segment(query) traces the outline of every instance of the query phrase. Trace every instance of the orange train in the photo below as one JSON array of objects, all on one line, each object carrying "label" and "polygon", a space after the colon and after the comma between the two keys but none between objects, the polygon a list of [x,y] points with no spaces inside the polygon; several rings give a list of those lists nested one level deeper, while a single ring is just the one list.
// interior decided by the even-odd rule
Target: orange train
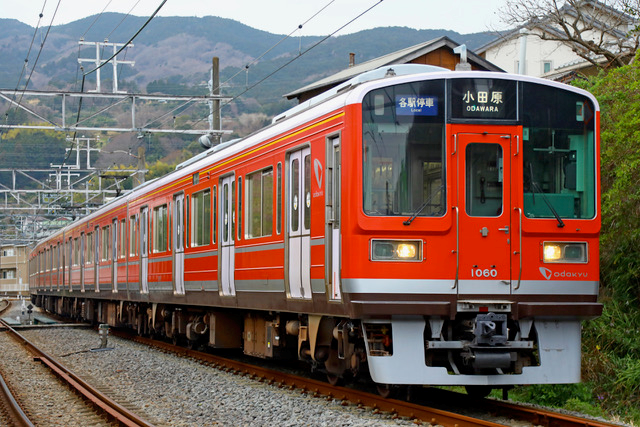
[{"label": "orange train", "polygon": [[148,182],[38,243],[30,258],[30,289],[33,302],[52,312],[116,326],[129,326],[142,333],[214,348],[238,348],[257,357],[305,360],[334,380],[367,374],[383,388],[392,384],[463,385],[474,391],[520,384],[576,382],[580,381],[581,321],[598,316],[600,201],[599,172],[599,106],[592,94],[563,84],[504,73],[454,72],[430,66],[400,65],[365,73],[274,118],[271,125],[247,137],[217,145],[158,179]]}]

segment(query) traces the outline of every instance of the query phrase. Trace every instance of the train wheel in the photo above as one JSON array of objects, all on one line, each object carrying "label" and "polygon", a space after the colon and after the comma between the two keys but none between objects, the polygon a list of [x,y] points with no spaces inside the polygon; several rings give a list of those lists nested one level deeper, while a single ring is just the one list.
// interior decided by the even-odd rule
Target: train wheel
[{"label": "train wheel", "polygon": [[339,375],[331,374],[332,373],[327,373],[326,376],[328,382],[333,386],[335,386],[340,382],[341,378]]},{"label": "train wheel", "polygon": [[484,398],[488,396],[491,392],[492,391],[492,387],[488,386],[466,385],[465,388],[468,395],[472,397],[479,398]]},{"label": "train wheel", "polygon": [[391,385],[387,384],[376,384],[377,391],[378,393],[381,397],[386,398],[390,397],[392,392],[392,388]]}]

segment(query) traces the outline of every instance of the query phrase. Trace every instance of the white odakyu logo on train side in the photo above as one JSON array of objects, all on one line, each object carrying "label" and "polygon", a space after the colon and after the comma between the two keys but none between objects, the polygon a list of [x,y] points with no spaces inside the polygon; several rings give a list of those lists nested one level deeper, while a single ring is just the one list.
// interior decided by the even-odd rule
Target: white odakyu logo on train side
[{"label": "white odakyu logo on train side", "polygon": [[322,188],[322,182],[323,170],[321,162],[317,159],[314,159],[314,167],[315,177],[319,188]]},{"label": "white odakyu logo on train side", "polygon": [[557,278],[565,278],[586,279],[589,273],[585,272],[578,272],[562,271],[558,272],[558,271],[554,272],[550,269],[543,267],[539,268],[540,273],[544,276],[546,280],[550,280],[552,277]]},{"label": "white odakyu logo on train side", "polygon": [[549,269],[544,267],[540,267],[539,269],[540,273],[544,276],[546,280],[550,280],[553,274],[553,272]]}]

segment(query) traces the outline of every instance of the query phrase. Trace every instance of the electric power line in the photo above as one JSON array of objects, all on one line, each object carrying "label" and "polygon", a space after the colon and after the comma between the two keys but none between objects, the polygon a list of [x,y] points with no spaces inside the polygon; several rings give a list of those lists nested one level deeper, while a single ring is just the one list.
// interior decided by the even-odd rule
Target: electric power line
[{"label": "electric power line", "polygon": [[[163,0],[161,4],[158,7],[147,20],[129,40],[118,50],[109,58],[93,69],[83,74],[81,88],[80,92],[83,92],[87,75],[91,74],[99,69],[113,59],[133,41],[151,21],[157,14],[168,0]],[[79,102],[78,110],[76,120],[76,124],[79,122],[82,105],[82,97],[80,97]],[[66,155],[63,164],[68,160],[69,155]],[[75,139],[77,132],[76,130],[72,138]]]},{"label": "electric power line", "polygon": [[[377,2],[343,25],[314,44],[305,50],[300,52],[299,54],[279,67],[257,82],[240,93],[232,97],[231,99],[220,106],[221,108],[229,104],[257,86],[261,84],[275,74],[319,45],[364,15],[380,4],[383,0],[377,0]],[[195,125],[205,120],[204,118],[193,123]]]}]

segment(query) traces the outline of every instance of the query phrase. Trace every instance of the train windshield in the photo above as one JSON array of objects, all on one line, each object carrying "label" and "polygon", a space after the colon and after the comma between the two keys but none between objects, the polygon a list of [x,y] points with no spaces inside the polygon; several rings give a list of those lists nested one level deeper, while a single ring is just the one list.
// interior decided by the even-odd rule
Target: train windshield
[{"label": "train windshield", "polygon": [[524,214],[530,218],[555,218],[562,224],[561,218],[589,219],[595,217],[595,109],[593,103],[582,95],[547,86],[525,82],[522,86],[522,106],[521,115],[523,126],[523,142]]},{"label": "train windshield", "polygon": [[445,212],[445,170],[444,163],[445,131],[444,120],[445,112],[444,91],[445,85],[444,80],[423,81],[378,89],[367,94],[363,101],[363,157],[364,213],[371,216],[442,216]]}]

